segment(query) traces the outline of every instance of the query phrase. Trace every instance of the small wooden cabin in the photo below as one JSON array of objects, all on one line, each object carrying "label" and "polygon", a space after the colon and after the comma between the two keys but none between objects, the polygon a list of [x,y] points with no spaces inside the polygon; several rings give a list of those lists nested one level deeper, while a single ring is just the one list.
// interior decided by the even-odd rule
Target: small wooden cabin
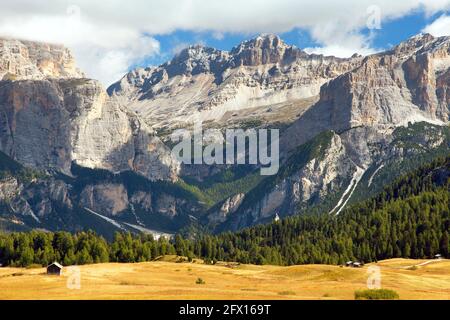
[{"label": "small wooden cabin", "polygon": [[356,261],[347,261],[345,264],[347,267],[360,268],[364,265],[362,262]]},{"label": "small wooden cabin", "polygon": [[62,272],[63,266],[57,262],[54,262],[48,266],[47,267],[47,274],[50,275],[58,275],[58,276],[62,275]]}]

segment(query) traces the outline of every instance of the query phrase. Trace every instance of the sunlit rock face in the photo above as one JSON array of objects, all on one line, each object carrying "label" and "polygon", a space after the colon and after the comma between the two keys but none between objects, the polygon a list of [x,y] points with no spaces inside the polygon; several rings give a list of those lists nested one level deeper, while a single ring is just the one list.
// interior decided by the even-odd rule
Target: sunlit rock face
[{"label": "sunlit rock face", "polygon": [[358,67],[349,72],[342,75],[322,86],[319,101],[305,113],[290,129],[283,145],[288,150],[306,141],[323,130],[331,129],[339,132],[360,126],[376,127],[380,130],[389,130],[395,127],[404,126],[411,122],[425,121],[440,124],[448,123],[450,112],[449,103],[450,37],[435,38],[430,35],[426,34],[413,37],[388,51],[366,57]]},{"label": "sunlit rock face", "polygon": [[114,99],[109,97],[98,81],[83,78],[83,74],[76,67],[70,51],[60,46],[33,42],[2,39],[0,43],[0,89],[0,150],[25,165],[41,169],[52,169],[69,174],[72,162],[87,168],[105,169],[115,172],[130,170],[137,172],[152,180],[176,180],[179,165],[172,157],[169,150],[162,144],[153,131],[133,113],[125,109]]},{"label": "sunlit rock face", "polygon": [[[307,211],[323,204],[319,211],[338,215],[354,195],[361,197],[385,185],[389,177],[400,173],[400,165],[405,160],[445,154],[449,148],[450,60],[449,37],[415,36],[388,51],[365,57],[356,56],[346,59],[310,54],[286,44],[276,35],[262,35],[240,44],[228,52],[200,46],[192,46],[183,50],[170,61],[160,66],[134,69],[105,91],[98,81],[88,79],[77,69],[69,51],[61,46],[13,40],[0,40],[0,150],[21,164],[48,172],[47,178],[27,183],[9,174],[0,181],[0,200],[11,205],[5,208],[15,221],[17,217],[41,227],[76,229],[83,225],[77,215],[91,209],[90,218],[101,219],[113,229],[115,218],[142,227],[168,228],[173,232],[195,220],[217,226],[217,230],[236,229]],[[251,128],[263,127],[280,128],[281,167],[279,176],[270,177],[243,193],[240,184],[211,208],[191,194],[194,179],[213,188],[225,183],[214,179],[233,166],[180,166],[164,143],[173,129],[189,128],[189,122],[203,120],[205,127],[225,129],[230,127]],[[85,171],[78,177],[74,168]],[[246,182],[247,172],[238,178]],[[183,182],[172,184],[181,177]]]},{"label": "sunlit rock face", "polygon": [[296,104],[310,106],[319,93],[321,85],[343,73],[352,69],[361,62],[361,58],[342,59],[317,55],[310,55],[295,47],[287,45],[276,35],[263,35],[242,43],[228,52],[200,46],[192,46],[183,50],[172,60],[158,67],[136,69],[132,71],[108,89],[110,95],[118,97],[129,109],[135,111],[153,128],[172,128],[194,120],[211,121],[221,125],[234,113],[238,120],[244,116],[239,113],[249,110],[260,117],[270,115],[266,117],[268,122],[279,121],[286,121],[286,109],[288,105],[293,105],[291,109],[295,109]]},{"label": "sunlit rock face", "polygon": [[97,81],[82,79],[67,79],[69,80],[16,81],[5,83],[0,87],[0,122],[2,129],[0,140],[1,150],[23,164],[37,168],[55,169],[69,174],[72,162],[84,167],[110,170],[114,172],[133,170],[153,180],[168,179],[175,179],[179,165],[172,158],[170,152],[159,140],[150,129],[131,113],[122,109],[119,104],[109,97]]},{"label": "sunlit rock face", "polygon": [[10,39],[4,39],[0,38],[0,80],[22,80],[31,79],[38,80],[48,78],[82,78],[84,75],[76,66],[75,60],[69,50],[63,46],[43,43]]}]

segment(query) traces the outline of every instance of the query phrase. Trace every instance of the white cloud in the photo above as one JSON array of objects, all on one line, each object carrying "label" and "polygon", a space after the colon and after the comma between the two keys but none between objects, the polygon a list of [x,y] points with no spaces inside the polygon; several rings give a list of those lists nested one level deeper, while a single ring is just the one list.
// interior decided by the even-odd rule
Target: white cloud
[{"label": "white cloud", "polygon": [[429,15],[450,8],[450,0],[314,0],[232,0],[222,1],[200,0],[129,0],[125,3],[120,0],[73,0],[69,2],[56,0],[19,0],[13,1],[1,0],[0,19],[0,36],[7,36],[37,40],[63,43],[74,51],[81,67],[92,77],[99,78],[106,83],[116,80],[118,74],[125,72],[128,66],[133,64],[146,55],[158,54],[160,44],[151,36],[161,34],[167,34],[177,30],[208,31],[219,38],[223,33],[255,33],[266,32],[279,33],[299,28],[310,31],[312,38],[321,46],[313,50],[342,55],[347,55],[354,52],[367,53],[374,50],[370,45],[370,37],[363,36],[360,32],[371,18],[368,8],[379,8],[381,24],[417,10],[422,10]]},{"label": "white cloud", "polygon": [[374,34],[373,32],[367,36],[354,32],[341,33],[336,31],[339,28],[337,24],[330,23],[325,28],[313,28],[311,32],[312,37],[324,45],[320,47],[305,48],[305,51],[309,53],[314,53],[326,55],[332,55],[343,58],[352,56],[354,54],[369,55],[381,50],[381,49],[372,48],[371,45]]},{"label": "white cloud", "polygon": [[450,16],[444,15],[443,15],[437,19],[432,23],[424,28],[423,31],[424,32],[432,34],[434,36],[449,36],[450,34]]},{"label": "white cloud", "polygon": [[72,5],[66,8],[61,15],[40,14],[20,15],[20,14],[4,16],[0,12],[0,36],[55,43],[61,43],[72,49],[79,66],[88,76],[99,80],[108,85],[120,78],[127,72],[130,66],[149,56],[159,53],[159,42],[150,36],[146,36],[138,29],[134,29],[127,26],[118,26],[109,22],[97,23],[84,16],[80,8]]},{"label": "white cloud", "polygon": [[172,46],[171,53],[172,55],[176,55],[178,54],[184,49],[188,47],[189,47],[190,44],[187,42],[178,42]]},{"label": "white cloud", "polygon": [[348,47],[337,45],[328,45],[330,46],[318,47],[312,47],[303,49],[308,53],[321,54],[325,56],[334,56],[338,57],[343,58],[349,57],[356,53],[356,54],[367,55],[372,54],[378,51],[378,50],[370,48],[364,48],[357,46],[352,47]]},{"label": "white cloud", "polygon": [[217,40],[221,40],[224,39],[225,36],[224,33],[217,31],[215,31],[212,36],[213,36],[213,38]]}]

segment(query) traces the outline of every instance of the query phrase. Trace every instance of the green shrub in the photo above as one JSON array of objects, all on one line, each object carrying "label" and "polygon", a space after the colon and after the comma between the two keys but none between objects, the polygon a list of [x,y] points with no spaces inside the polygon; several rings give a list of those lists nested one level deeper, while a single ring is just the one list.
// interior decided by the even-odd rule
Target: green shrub
[{"label": "green shrub", "polygon": [[196,284],[206,284],[206,283],[202,278],[198,278],[196,281]]},{"label": "green shrub", "polygon": [[363,290],[355,291],[355,299],[358,300],[388,300],[399,299],[399,297],[398,293],[392,290],[388,289],[369,289],[367,290]]}]

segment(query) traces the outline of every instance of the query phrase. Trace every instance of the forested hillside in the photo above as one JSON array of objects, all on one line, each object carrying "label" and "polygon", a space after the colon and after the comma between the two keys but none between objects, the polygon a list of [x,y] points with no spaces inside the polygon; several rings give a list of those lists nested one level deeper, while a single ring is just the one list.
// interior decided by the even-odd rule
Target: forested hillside
[{"label": "forested hillside", "polygon": [[163,238],[156,240],[147,235],[135,236],[117,233],[113,242],[109,243],[92,232],[84,232],[73,235],[66,232],[47,233],[40,232],[0,234],[0,264],[23,266],[34,264],[44,265],[56,260],[68,265],[105,262],[110,261],[127,262],[148,261],[165,254],[177,254],[191,258],[200,257],[211,263],[218,260],[236,261],[244,263],[287,265],[313,263],[340,264],[350,259],[357,259],[366,262],[397,257],[412,258],[427,258],[439,253],[449,259],[449,232],[450,226],[449,205],[450,157],[438,159],[399,179],[374,198],[350,206],[339,215],[302,215],[294,216],[266,225],[261,225],[245,229],[236,233],[229,232],[217,235],[211,235],[198,232],[185,237],[178,235],[169,241]]},{"label": "forested hillside", "polygon": [[293,264],[316,263],[338,264],[350,259],[358,259],[366,262],[397,257],[422,258],[430,257],[438,253],[448,257],[450,220],[449,213],[449,185],[450,157],[439,159],[399,179],[374,198],[351,206],[336,217],[328,214],[318,215],[306,215],[293,216],[268,225],[261,225],[245,229],[237,233],[225,233],[218,236],[203,236],[199,241],[203,256],[213,259],[238,261],[246,263],[271,264]]}]

